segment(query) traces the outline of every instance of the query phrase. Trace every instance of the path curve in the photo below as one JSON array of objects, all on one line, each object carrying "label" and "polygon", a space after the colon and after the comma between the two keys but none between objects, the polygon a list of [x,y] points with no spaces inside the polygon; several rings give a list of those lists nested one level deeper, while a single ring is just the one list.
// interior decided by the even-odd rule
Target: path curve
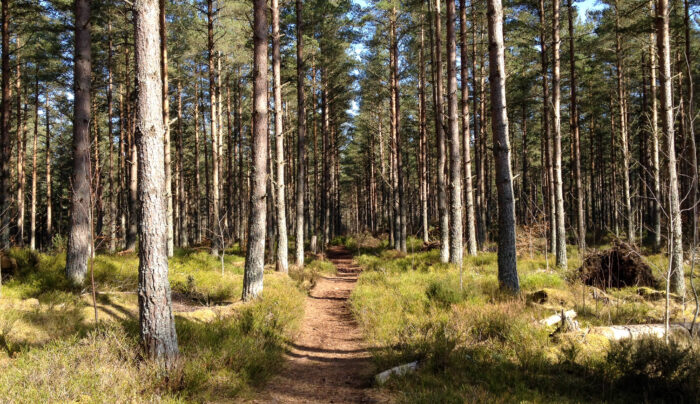
[{"label": "path curve", "polygon": [[305,312],[297,339],[290,345],[286,354],[284,367],[278,375],[272,379],[254,402],[259,403],[366,403],[377,402],[370,395],[371,380],[374,370],[360,330],[354,320],[348,299],[355,285],[361,269],[354,264],[351,252],[345,248],[336,246],[329,249],[327,255],[337,268],[337,275],[320,277],[306,300]]}]

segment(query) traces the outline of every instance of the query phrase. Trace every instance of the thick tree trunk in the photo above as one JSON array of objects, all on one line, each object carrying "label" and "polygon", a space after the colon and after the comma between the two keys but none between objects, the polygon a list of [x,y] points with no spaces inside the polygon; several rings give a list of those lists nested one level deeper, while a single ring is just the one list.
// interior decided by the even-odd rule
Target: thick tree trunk
[{"label": "thick tree trunk", "polygon": [[268,109],[267,80],[268,63],[267,54],[268,28],[266,12],[266,0],[254,0],[254,22],[253,26],[254,40],[254,61],[253,74],[254,78],[253,95],[254,108],[253,115],[253,123],[251,189],[250,210],[248,228],[248,241],[246,253],[242,299],[247,302],[262,295],[265,246],[266,212],[267,143],[268,123]]},{"label": "thick tree trunk", "polygon": [[472,177],[471,152],[471,139],[470,130],[468,74],[467,45],[467,37],[466,0],[460,0],[460,31],[461,75],[462,91],[461,95],[462,111],[462,129],[463,167],[465,183],[464,186],[466,225],[467,252],[474,257],[477,253],[477,243],[473,192]]},{"label": "thick tree trunk", "polygon": [[75,0],[75,39],[74,96],[73,149],[74,158],[72,180],[70,227],[66,260],[66,275],[73,284],[81,285],[87,272],[87,264],[91,251],[91,228],[92,224],[90,170],[90,144],[89,129],[91,117],[90,104],[91,69],[90,0]]},{"label": "thick tree trunk", "polygon": [[162,110],[164,130],[164,150],[166,207],[167,247],[168,258],[172,256],[174,252],[174,232],[173,209],[172,186],[171,147],[170,124],[169,126],[170,114],[169,105],[167,37],[166,14],[165,0],[159,0],[159,25],[160,47],[160,63],[162,79]]},{"label": "thick tree trunk", "polygon": [[557,246],[556,251],[556,266],[562,268],[567,268],[566,234],[564,201],[562,176],[561,125],[561,101],[560,78],[560,0],[553,0],[553,78],[552,80],[553,92],[552,96],[553,100],[554,142],[554,165],[555,193],[556,227]]},{"label": "thick tree trunk", "polygon": [[516,257],[515,217],[511,167],[510,148],[508,134],[508,123],[506,101],[506,78],[504,54],[503,29],[503,12],[500,0],[488,0],[488,17],[490,89],[493,141],[498,199],[498,278],[502,289],[514,294],[519,291],[519,283],[517,271]]},{"label": "thick tree trunk", "polygon": [[586,225],[581,168],[580,131],[579,130],[579,117],[577,99],[577,85],[576,68],[575,64],[576,60],[574,42],[574,35],[573,0],[568,0],[569,50],[570,73],[571,105],[570,111],[571,117],[571,133],[574,151],[574,172],[576,191],[577,232],[579,251],[584,252],[586,245]]},{"label": "thick tree trunk", "polygon": [[296,247],[296,264],[299,268],[304,266],[304,192],[306,187],[305,164],[305,157],[306,115],[304,99],[304,86],[305,66],[303,58],[303,25],[302,4],[302,0],[296,0],[297,50],[297,122],[298,129],[297,150],[297,172],[296,195],[296,217],[295,221],[296,229],[295,239]]},{"label": "thick tree trunk", "polygon": [[211,152],[212,168],[211,207],[210,230],[212,239],[211,254],[218,257],[221,242],[219,208],[219,132],[216,91],[215,69],[214,62],[214,42],[213,25],[214,19],[213,0],[207,0],[207,22],[208,44],[208,62],[209,84],[210,112],[210,122],[212,142]]},{"label": "thick tree trunk", "polygon": [[668,170],[668,184],[669,212],[671,240],[670,252],[671,268],[670,291],[684,296],[685,289],[683,258],[682,229],[676,160],[672,83],[670,54],[669,9],[668,0],[657,0],[656,7],[656,26],[658,53],[660,61],[659,72],[661,88],[662,125],[664,134],[666,138],[666,146]]},{"label": "thick tree trunk", "polygon": [[461,267],[463,255],[462,191],[461,180],[462,159],[460,152],[460,135],[458,119],[458,94],[456,64],[455,1],[449,0],[447,4],[447,55],[448,61],[447,65],[448,77],[448,128],[450,139],[450,188],[451,193],[450,204],[450,216],[451,220],[450,233],[450,262]]},{"label": "thick tree trunk", "polygon": [[[273,47],[272,51],[273,65],[275,128],[276,168],[276,183],[277,191],[276,206],[278,243],[277,252],[277,270],[287,274],[288,270],[288,242],[286,216],[284,143],[282,113],[281,71],[280,43],[279,20],[279,0],[272,0],[272,41]],[[303,227],[302,229],[302,266],[303,264]]]},{"label": "thick tree trunk", "polygon": [[168,277],[168,264],[166,238],[168,234],[166,212],[167,199],[163,145],[163,115],[161,69],[159,64],[158,5],[157,0],[138,0],[134,3],[135,25],[135,49],[138,98],[136,116],[136,139],[139,162],[138,194],[141,205],[139,223],[139,279],[138,290],[140,333],[147,356],[158,361],[167,369],[174,367],[178,352],[178,346],[174,320],[171,305],[171,295]]},{"label": "thick tree trunk", "polygon": [[10,59],[9,38],[9,0],[2,0],[1,5],[1,29],[2,45],[1,68],[2,77],[1,82],[2,97],[0,101],[0,219],[0,249],[6,249],[10,247],[10,191],[11,187],[10,168],[11,152],[10,129],[10,67],[9,63]]},{"label": "thick tree trunk", "polygon": [[445,137],[443,121],[443,102],[442,69],[440,0],[435,0],[434,17],[435,24],[434,39],[435,46],[434,83],[436,90],[434,107],[438,157],[437,173],[438,191],[438,207],[440,219],[441,249],[440,258],[443,263],[448,262],[450,257],[449,232],[449,212],[447,208],[447,195],[445,174],[446,164],[446,154]]}]

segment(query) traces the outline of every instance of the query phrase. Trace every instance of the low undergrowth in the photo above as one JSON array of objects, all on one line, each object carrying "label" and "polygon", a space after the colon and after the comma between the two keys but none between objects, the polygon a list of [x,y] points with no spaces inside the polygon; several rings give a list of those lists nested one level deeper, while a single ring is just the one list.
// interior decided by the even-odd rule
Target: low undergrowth
[{"label": "low undergrowth", "polygon": [[[570,269],[557,269],[540,254],[520,256],[518,262],[522,293],[518,299],[509,299],[498,291],[496,252],[481,253],[476,257],[465,257],[464,269],[439,263],[439,250],[403,254],[389,250],[357,255],[356,260],[364,269],[351,297],[354,313],[371,345],[378,369],[387,369],[416,359],[422,364],[419,372],[391,380],[387,385],[399,401],[412,403],[511,402],[581,402],[594,401],[627,402],[650,401],[692,402],[700,390],[700,345],[686,341],[667,345],[655,339],[611,343],[601,337],[579,333],[556,333],[553,327],[540,326],[537,321],[564,309],[576,309],[581,328],[617,324],[662,323],[663,319],[663,300],[641,296],[637,288],[602,291],[582,285],[574,276],[581,261],[575,250],[569,250]],[[680,321],[692,317],[679,302],[672,302],[672,321]]]},{"label": "low undergrowth", "polygon": [[[3,285],[3,296],[0,300],[0,402],[197,402],[228,401],[246,396],[276,372],[282,359],[285,343],[295,332],[303,314],[304,290],[296,280],[271,271],[266,271],[263,298],[255,302],[243,304],[238,302],[241,291],[243,258],[239,255],[226,255],[223,275],[219,260],[203,252],[181,250],[170,261],[170,274],[180,352],[179,366],[167,375],[160,372],[157,366],[140,358],[136,293],[138,259],[134,254],[98,256],[95,261],[95,276],[98,293],[99,324],[95,325],[89,291],[71,288],[63,279],[64,255],[49,255],[12,250],[20,270]],[[309,271],[324,265],[314,263]]]}]

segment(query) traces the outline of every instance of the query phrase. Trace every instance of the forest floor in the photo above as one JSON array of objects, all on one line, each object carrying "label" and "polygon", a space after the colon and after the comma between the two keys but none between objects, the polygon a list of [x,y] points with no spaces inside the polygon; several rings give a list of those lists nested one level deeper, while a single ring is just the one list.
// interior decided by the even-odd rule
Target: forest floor
[{"label": "forest floor", "polygon": [[354,263],[352,252],[342,246],[333,246],[327,252],[329,260],[336,266],[337,274],[320,277],[306,299],[305,313],[300,325],[298,336],[289,346],[285,356],[286,362],[280,373],[270,381],[255,403],[268,403],[272,402],[287,403],[357,403],[378,402],[377,392],[370,388],[374,367],[371,360],[371,355],[364,341],[362,333],[355,320],[348,300],[356,284],[361,268]]}]

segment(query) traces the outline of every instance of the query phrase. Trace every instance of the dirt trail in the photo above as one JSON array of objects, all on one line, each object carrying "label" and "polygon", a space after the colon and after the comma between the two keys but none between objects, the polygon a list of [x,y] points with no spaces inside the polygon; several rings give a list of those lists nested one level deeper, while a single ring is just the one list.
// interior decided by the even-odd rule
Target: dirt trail
[{"label": "dirt trail", "polygon": [[360,330],[354,321],[348,299],[356,283],[360,268],[354,264],[351,252],[342,247],[333,247],[328,250],[328,257],[337,266],[337,275],[319,278],[316,285],[306,300],[305,313],[297,339],[289,348],[283,370],[268,384],[254,403],[369,403],[378,401],[370,396],[371,378],[374,370]]}]

